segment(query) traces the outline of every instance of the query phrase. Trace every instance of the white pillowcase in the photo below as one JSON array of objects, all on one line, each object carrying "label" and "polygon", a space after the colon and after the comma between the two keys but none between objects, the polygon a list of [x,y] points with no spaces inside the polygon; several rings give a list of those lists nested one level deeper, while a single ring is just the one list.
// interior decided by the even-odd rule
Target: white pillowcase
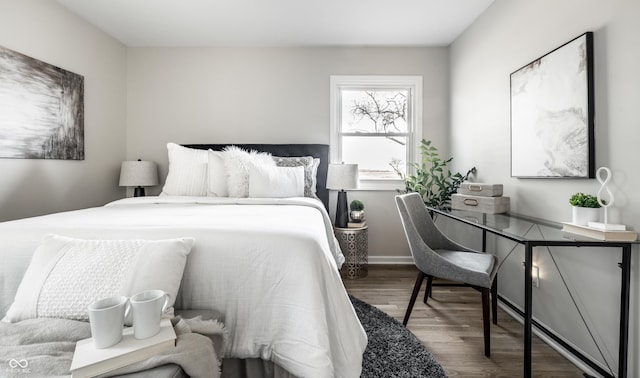
[{"label": "white pillowcase", "polygon": [[186,238],[159,240],[84,240],[55,235],[48,235],[36,250],[20,284],[13,303],[2,320],[4,322],[15,322],[36,317],[49,317],[88,321],[88,305],[97,300],[113,296],[124,296],[129,297],[140,292],[153,289],[161,289],[170,294],[170,312],[175,301],[182,278],[187,257],[194,243],[194,238]]},{"label": "white pillowcase", "polygon": [[202,150],[184,147],[174,143],[167,143],[169,166],[169,171],[161,195],[184,196],[207,196],[208,181],[207,179],[208,153],[206,150]]},{"label": "white pillowcase", "polygon": [[208,187],[207,196],[214,197],[228,197],[227,180],[227,174],[224,161],[224,153],[221,151],[214,151],[210,149],[208,151]]},{"label": "white pillowcase", "polygon": [[317,190],[317,170],[320,162],[320,158],[313,158],[312,156],[296,157],[280,157],[274,156],[273,158],[276,162],[276,166],[284,167],[303,166],[305,175],[305,187],[304,196],[318,199],[316,192]]},{"label": "white pillowcase", "polygon": [[239,147],[233,145],[225,147],[223,154],[223,158],[227,176],[227,188],[229,197],[248,197],[249,193],[249,170],[251,165],[272,166],[277,166],[270,153],[260,153],[253,150],[249,152]]},{"label": "white pillowcase", "polygon": [[304,177],[305,174],[303,166],[292,167],[262,166],[251,166],[249,172],[249,197],[276,198],[299,197],[303,197],[305,188]]}]

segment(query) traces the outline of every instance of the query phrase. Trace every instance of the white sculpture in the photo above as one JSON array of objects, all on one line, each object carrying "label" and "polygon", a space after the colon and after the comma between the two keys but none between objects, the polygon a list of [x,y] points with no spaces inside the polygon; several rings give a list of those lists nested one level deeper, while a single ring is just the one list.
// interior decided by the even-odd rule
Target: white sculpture
[{"label": "white sculpture", "polygon": [[[617,224],[608,224],[608,207],[614,204],[615,198],[613,194],[606,185],[611,181],[612,174],[611,171],[608,167],[600,167],[596,172],[596,177],[601,186],[601,187],[597,194],[598,203],[604,208],[604,223],[598,222],[589,222],[587,226],[607,231],[612,230],[626,230],[626,226]],[[606,191],[607,197],[603,199],[603,192]],[[602,177],[603,173],[607,176]]]}]

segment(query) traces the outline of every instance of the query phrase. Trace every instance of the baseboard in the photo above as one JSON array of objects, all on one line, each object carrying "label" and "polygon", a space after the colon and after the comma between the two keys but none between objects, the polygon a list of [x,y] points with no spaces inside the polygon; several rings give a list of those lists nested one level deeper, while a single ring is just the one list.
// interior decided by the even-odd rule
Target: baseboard
[{"label": "baseboard", "polygon": [[412,256],[368,256],[368,264],[375,265],[413,265],[414,263]]}]

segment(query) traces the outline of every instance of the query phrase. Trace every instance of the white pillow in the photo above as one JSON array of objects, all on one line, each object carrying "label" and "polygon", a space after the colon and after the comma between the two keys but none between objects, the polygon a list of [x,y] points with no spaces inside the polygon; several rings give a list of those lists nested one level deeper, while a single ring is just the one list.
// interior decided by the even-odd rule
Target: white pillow
[{"label": "white pillow", "polygon": [[294,157],[280,157],[274,156],[273,158],[276,162],[277,166],[285,167],[304,166],[305,180],[304,197],[318,198],[316,194],[317,188],[317,170],[320,162],[320,158],[313,158],[312,156]]},{"label": "white pillow", "polygon": [[261,153],[253,150],[249,152],[237,146],[227,146],[224,150],[223,156],[227,177],[227,188],[229,197],[248,197],[249,193],[249,169],[251,165],[274,166],[276,165],[270,153]]},{"label": "white pillow", "polygon": [[207,150],[202,150],[184,147],[174,143],[167,143],[169,166],[169,171],[161,195],[184,196],[207,196],[207,176],[208,154]]},{"label": "white pillow", "polygon": [[227,180],[227,174],[224,162],[223,152],[219,151],[214,151],[210,149],[208,152],[208,185],[207,196],[214,197],[228,197]]},{"label": "white pillow", "polygon": [[36,250],[20,284],[13,303],[2,320],[4,322],[15,322],[30,318],[49,317],[88,321],[88,305],[97,300],[113,296],[124,296],[129,297],[140,292],[153,289],[161,289],[170,294],[170,307],[174,304],[182,278],[187,257],[194,243],[194,238],[167,239],[163,240],[84,240],[55,235],[48,235]]},{"label": "white pillow", "polygon": [[303,197],[305,188],[304,181],[304,166],[290,167],[274,167],[268,166],[254,165],[250,167],[249,176],[249,197],[277,198],[298,197]]}]

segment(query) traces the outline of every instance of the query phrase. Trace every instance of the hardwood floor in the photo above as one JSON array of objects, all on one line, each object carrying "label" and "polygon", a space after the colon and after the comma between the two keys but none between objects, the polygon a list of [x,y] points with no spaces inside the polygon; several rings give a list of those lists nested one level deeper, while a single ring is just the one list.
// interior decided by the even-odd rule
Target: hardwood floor
[{"label": "hardwood floor", "polygon": [[[480,293],[470,288],[460,287],[434,287],[433,296],[426,306],[422,301],[425,287],[424,283],[411,315],[407,328],[414,333],[441,364],[449,377],[523,377],[523,326],[499,308],[498,315],[498,325],[491,324],[491,358],[484,357],[481,304]],[[378,308],[401,322],[404,316],[418,270],[413,266],[392,266],[370,265],[367,278],[352,280],[345,279],[344,284],[350,294]],[[532,348],[533,377],[582,377],[583,373],[561,355],[534,336]]]}]

